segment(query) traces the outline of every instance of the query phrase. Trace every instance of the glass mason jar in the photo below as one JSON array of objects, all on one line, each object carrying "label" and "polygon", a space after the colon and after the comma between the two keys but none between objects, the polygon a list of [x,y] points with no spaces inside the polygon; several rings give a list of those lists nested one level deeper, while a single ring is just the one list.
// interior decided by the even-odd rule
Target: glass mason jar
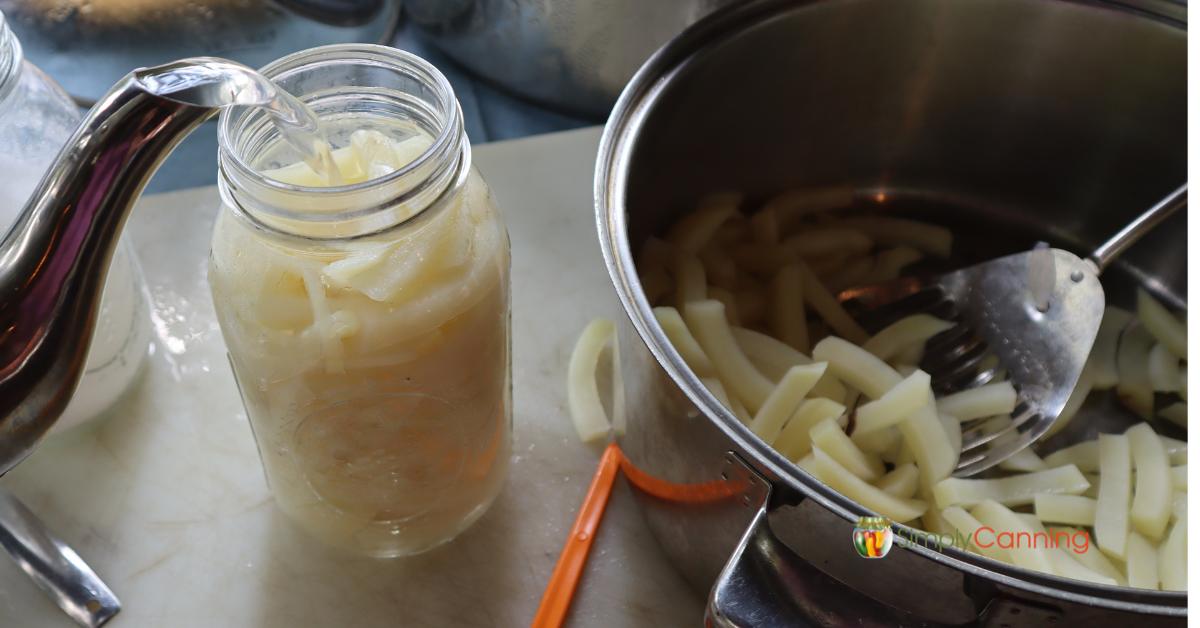
[{"label": "glass mason jar", "polygon": [[274,498],[283,512],[320,540],[367,555],[389,557],[418,553],[450,540],[480,517],[503,487],[511,448],[509,240],[487,186],[473,166],[459,106],[447,80],[425,60],[395,49],[369,45],[338,45],[303,51],[266,66],[261,72],[314,110],[344,172],[366,157],[354,133],[377,132],[390,140],[399,164],[358,164],[378,178],[335,186],[298,184],[284,173],[307,167],[262,108],[224,112],[219,129],[219,187],[224,205],[214,226],[209,275],[216,312]]},{"label": "glass mason jar", "polygon": [[[36,67],[24,61],[20,45],[0,12],[0,148],[0,232],[4,232],[14,222],[43,176],[82,118],[80,110],[63,90]],[[145,286],[136,256],[126,237],[117,246],[107,277],[98,319],[82,377],[67,407],[51,429],[53,434],[91,419],[110,407],[134,381],[146,356],[151,332]]]}]

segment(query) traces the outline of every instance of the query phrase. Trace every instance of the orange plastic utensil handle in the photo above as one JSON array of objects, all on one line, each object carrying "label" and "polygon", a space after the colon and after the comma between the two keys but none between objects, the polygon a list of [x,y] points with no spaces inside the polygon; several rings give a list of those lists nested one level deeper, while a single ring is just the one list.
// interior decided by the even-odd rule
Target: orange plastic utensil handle
[{"label": "orange plastic utensil handle", "polygon": [[532,624],[532,628],[557,628],[563,624],[609,499],[622,457],[621,451],[615,443],[610,443],[603,454],[596,472],[543,596]]}]

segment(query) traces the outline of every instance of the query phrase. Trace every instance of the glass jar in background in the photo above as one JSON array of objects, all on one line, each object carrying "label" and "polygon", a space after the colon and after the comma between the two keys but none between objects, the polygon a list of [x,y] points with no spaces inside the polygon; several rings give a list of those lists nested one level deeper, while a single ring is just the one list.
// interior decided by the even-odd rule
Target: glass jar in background
[{"label": "glass jar in background", "polygon": [[[0,230],[6,230],[13,223],[43,175],[82,118],[80,111],[61,88],[34,66],[24,61],[20,45],[0,12],[0,148]],[[146,356],[151,332],[144,280],[135,254],[127,239],[123,237],[116,249],[106,281],[95,331],[82,378],[69,404],[52,429],[52,434],[94,418],[112,405],[135,379]]]},{"label": "glass jar in background", "polygon": [[502,488],[511,448],[509,240],[487,186],[473,167],[459,106],[446,79],[428,63],[413,55],[377,45],[338,45],[301,52],[268,65],[261,73],[306,103],[318,115],[345,180],[335,187],[315,174],[285,140],[264,109],[232,109],[220,119],[219,186],[224,204],[214,228],[209,276],[216,312],[273,495],[282,511],[321,541],[367,555],[388,558],[421,552],[450,540],[481,516]]}]

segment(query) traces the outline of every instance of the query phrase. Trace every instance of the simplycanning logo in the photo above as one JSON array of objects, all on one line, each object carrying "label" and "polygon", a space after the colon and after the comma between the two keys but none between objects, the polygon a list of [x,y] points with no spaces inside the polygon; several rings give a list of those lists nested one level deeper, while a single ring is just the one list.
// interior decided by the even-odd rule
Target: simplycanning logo
[{"label": "simplycanning logo", "polygon": [[885,557],[893,545],[893,532],[887,519],[882,517],[860,517],[858,522],[853,531],[852,536],[853,544],[860,557],[873,559]]},{"label": "simplycanning logo", "polygon": [[883,517],[865,517],[860,517],[852,533],[853,546],[860,557],[872,559],[885,557],[895,543],[903,547],[920,546],[941,551],[949,545],[970,551],[994,548],[1005,550],[1038,549],[1042,548],[1053,549],[1060,548],[1079,554],[1087,553],[1092,542],[1086,530],[1053,529],[1049,531],[1019,531],[997,530],[989,526],[981,526],[968,536],[957,530],[950,534],[939,534],[922,530],[901,527],[898,531],[893,531],[890,520]]}]

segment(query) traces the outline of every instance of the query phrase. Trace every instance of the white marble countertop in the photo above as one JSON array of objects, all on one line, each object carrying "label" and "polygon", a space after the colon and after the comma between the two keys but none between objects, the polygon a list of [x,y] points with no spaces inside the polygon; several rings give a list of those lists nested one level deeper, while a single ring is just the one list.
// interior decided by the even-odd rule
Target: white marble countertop
[{"label": "white marble countertop", "polygon": [[[453,543],[409,560],[377,561],[344,555],[314,543],[282,517],[270,500],[246,418],[228,368],[205,281],[209,235],[219,202],[214,187],[143,198],[130,225],[152,294],[155,338],[144,376],[105,417],[52,439],[0,481],[28,504],[104,578],[122,600],[124,608],[110,627],[235,627],[527,626],[594,470],[599,450],[579,443],[566,413],[564,371],[575,337],[591,317],[618,313],[593,230],[591,182],[599,128],[479,146],[474,158],[497,195],[512,236],[515,417],[514,463],[504,492],[484,518]],[[574,626],[675,626],[700,623],[703,605],[658,550],[623,482],[617,486],[570,617]],[[74,625],[9,561],[0,557],[0,627],[68,627]]]}]

